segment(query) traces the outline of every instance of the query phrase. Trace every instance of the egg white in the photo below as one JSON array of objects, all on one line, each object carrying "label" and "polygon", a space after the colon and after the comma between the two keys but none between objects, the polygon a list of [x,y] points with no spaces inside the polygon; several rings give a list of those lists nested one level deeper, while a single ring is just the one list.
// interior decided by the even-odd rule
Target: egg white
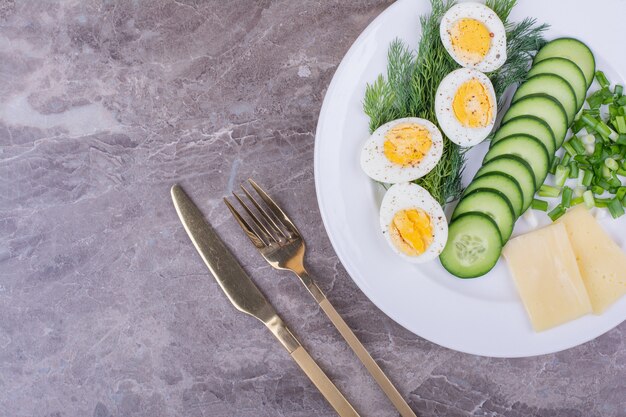
[{"label": "egg white", "polygon": [[[388,189],[382,201],[380,209],[380,226],[384,236],[391,248],[402,258],[412,263],[422,263],[430,261],[438,257],[443,250],[446,244],[448,236],[448,225],[442,208],[426,189],[413,183],[400,183],[392,186]],[[433,240],[428,248],[420,256],[410,256],[403,253],[395,246],[390,237],[389,228],[394,216],[398,211],[418,208],[427,213],[431,220],[434,235]]]},{"label": "egg white", "polygon": [[[385,183],[392,183],[408,182],[422,177],[432,170],[440,160],[443,152],[443,138],[441,133],[437,127],[431,122],[420,118],[410,117],[408,118],[396,119],[381,126],[374,131],[363,147],[360,158],[361,167],[368,176],[377,181]],[[398,125],[404,123],[411,123],[418,124],[426,128],[430,133],[432,144],[429,150],[419,163],[409,166],[403,166],[393,163],[385,156],[384,151],[385,136],[388,131]]]},{"label": "egg white", "polygon": [[[490,72],[495,70],[502,66],[506,61],[507,57],[506,46],[506,32],[503,23],[493,10],[481,3],[470,2],[466,2],[455,5],[446,12],[442,18],[440,26],[440,37],[445,48],[455,61],[460,65],[464,67],[473,68],[483,72]],[[449,31],[453,27],[454,23],[463,18],[469,18],[477,20],[484,24],[493,35],[490,48],[484,58],[479,63],[470,63],[465,61],[460,57],[456,56]]]},{"label": "egg white", "polygon": [[[485,74],[473,69],[463,68],[454,71],[447,75],[440,83],[437,90],[435,100],[435,111],[438,123],[445,135],[453,142],[463,147],[468,147],[473,146],[483,141],[493,129],[497,113],[497,104],[495,91],[491,82]],[[491,104],[492,119],[487,126],[478,128],[467,127],[461,124],[455,116],[452,104],[456,93],[460,86],[474,77],[485,86],[487,92],[491,97]]]}]

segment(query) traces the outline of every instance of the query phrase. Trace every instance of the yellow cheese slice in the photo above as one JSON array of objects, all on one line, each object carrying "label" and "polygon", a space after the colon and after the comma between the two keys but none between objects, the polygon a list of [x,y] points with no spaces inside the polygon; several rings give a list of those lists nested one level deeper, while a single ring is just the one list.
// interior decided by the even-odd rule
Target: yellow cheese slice
[{"label": "yellow cheese slice", "polygon": [[509,241],[505,247],[503,253],[517,288],[535,331],[542,331],[564,323],[592,312],[590,301],[577,266],[575,255],[570,244],[565,226],[561,224],[554,224],[544,228],[515,238]]},{"label": "yellow cheese slice", "polygon": [[619,246],[611,239],[592,215],[584,206],[580,205],[568,211],[558,222],[565,225],[584,282],[595,314],[600,314],[626,293],[626,256]]}]

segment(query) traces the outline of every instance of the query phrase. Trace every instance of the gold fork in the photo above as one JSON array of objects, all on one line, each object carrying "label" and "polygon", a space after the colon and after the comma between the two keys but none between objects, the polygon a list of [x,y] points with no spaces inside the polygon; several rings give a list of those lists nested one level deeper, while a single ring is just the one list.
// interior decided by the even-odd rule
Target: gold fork
[{"label": "gold fork", "polygon": [[252,221],[252,225],[240,214],[225,197],[224,201],[240,226],[255,246],[270,265],[276,269],[289,270],[296,274],[369,372],[399,412],[402,417],[417,417],[398,391],[335,309],[307,272],[304,266],[305,243],[300,233],[294,224],[285,213],[267,193],[250,178],[249,183],[261,199],[262,203],[258,202],[242,184],[242,190],[254,208],[249,207],[236,193],[232,193]]}]

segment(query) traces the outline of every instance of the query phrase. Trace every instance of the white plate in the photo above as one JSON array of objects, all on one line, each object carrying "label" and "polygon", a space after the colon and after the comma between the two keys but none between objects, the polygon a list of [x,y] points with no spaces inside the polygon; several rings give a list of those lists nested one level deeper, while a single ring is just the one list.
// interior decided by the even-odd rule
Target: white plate
[{"label": "white plate", "polygon": [[[334,248],[347,271],[365,294],[385,313],[412,332],[437,344],[463,352],[494,357],[521,357],[549,353],[575,346],[601,335],[626,319],[626,296],[601,316],[590,315],[542,333],[534,333],[503,261],[484,277],[471,280],[456,279],[443,269],[438,260],[419,266],[403,262],[387,245],[378,227],[378,207],[383,191],[361,172],[359,165],[359,152],[368,135],[368,120],[361,109],[365,85],[385,71],[388,45],[397,36],[415,48],[419,39],[419,16],[430,12],[428,0],[401,0],[391,6],[373,21],[354,43],[342,61],[327,91],[318,122],[315,147],[315,175],[317,195],[324,224]],[[586,42],[595,52],[599,69],[603,69],[612,81],[623,80],[621,73],[626,67],[626,58],[616,29],[622,26],[621,18],[626,15],[626,1],[604,0],[601,7],[591,7],[585,0],[523,0],[514,10],[510,19],[518,21],[529,15],[552,25],[548,38],[564,35],[576,37]],[[611,228],[618,243],[625,245],[626,218],[618,221],[604,218],[603,223]],[[485,150],[483,144],[470,152],[465,184],[472,177]],[[525,229],[521,220],[515,229],[518,234]],[[548,223],[546,215],[538,212],[542,223]]]}]

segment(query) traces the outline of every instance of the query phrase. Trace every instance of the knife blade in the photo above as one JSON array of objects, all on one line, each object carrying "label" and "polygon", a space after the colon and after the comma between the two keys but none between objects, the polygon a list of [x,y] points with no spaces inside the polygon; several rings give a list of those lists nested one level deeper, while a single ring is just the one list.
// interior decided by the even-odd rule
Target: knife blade
[{"label": "knife blade", "polygon": [[266,325],[287,350],[291,356],[341,417],[359,417],[359,415],[286,326],[275,310],[251,279],[228,248],[224,244],[219,236],[205,219],[200,210],[180,186],[176,184],[171,189],[171,195],[178,215],[186,231],[201,257],[226,295],[237,309],[258,319]]}]

